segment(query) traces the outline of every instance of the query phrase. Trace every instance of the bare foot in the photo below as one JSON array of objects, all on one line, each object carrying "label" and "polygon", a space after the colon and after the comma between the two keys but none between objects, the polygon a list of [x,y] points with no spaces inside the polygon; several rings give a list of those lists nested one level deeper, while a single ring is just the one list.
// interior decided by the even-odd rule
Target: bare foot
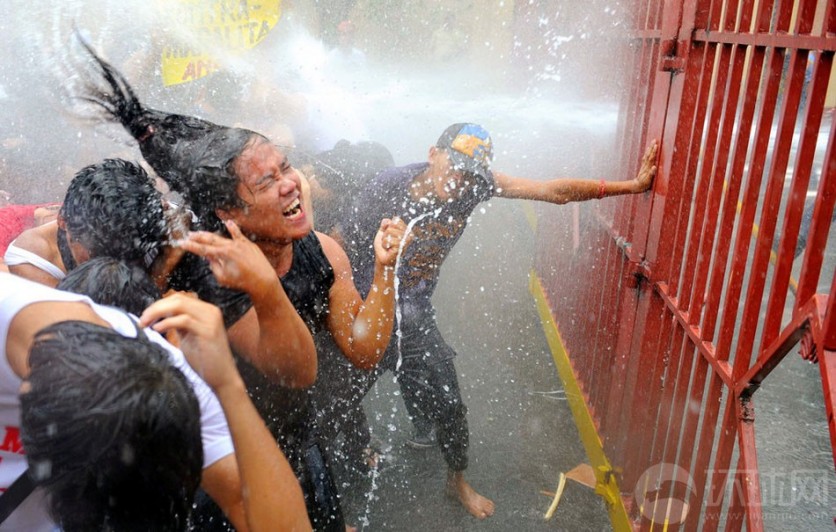
[{"label": "bare foot", "polygon": [[493,515],[494,511],[494,503],[476,492],[465,479],[462,472],[451,472],[448,473],[448,479],[447,484],[448,494],[458,499],[459,501],[470,514],[479,519],[484,519]]},{"label": "bare foot", "polygon": [[358,531],[357,527],[346,525],[346,532],[358,532]]}]

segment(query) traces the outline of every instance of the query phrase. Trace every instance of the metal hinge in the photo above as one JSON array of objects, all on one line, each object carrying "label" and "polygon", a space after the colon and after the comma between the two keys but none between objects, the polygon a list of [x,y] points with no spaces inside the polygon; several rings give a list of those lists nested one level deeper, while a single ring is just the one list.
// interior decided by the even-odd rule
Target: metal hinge
[{"label": "metal hinge", "polygon": [[686,62],[685,57],[687,46],[686,41],[678,41],[675,39],[661,40],[660,47],[661,57],[660,68],[661,71],[676,73],[684,71]]}]

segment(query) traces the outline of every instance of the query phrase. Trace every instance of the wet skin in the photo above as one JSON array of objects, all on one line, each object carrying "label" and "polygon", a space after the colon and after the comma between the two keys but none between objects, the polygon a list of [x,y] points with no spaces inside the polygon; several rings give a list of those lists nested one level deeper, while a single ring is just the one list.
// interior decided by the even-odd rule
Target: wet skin
[{"label": "wet skin", "polygon": [[239,178],[238,195],[244,201],[245,206],[222,211],[218,213],[222,219],[231,219],[236,222],[243,233],[257,242],[265,241],[286,245],[307,235],[312,229],[312,220],[303,204],[301,178],[297,171],[291,166],[283,152],[277,147],[265,139],[255,138],[235,161],[232,167]]}]

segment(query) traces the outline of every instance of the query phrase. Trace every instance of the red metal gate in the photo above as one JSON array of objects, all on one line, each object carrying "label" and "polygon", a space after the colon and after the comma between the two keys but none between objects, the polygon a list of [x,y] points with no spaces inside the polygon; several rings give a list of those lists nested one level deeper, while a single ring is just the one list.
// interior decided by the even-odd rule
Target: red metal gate
[{"label": "red metal gate", "polygon": [[[631,45],[625,57],[640,74],[623,104],[620,130],[623,159],[617,173],[624,179],[636,173],[640,153],[651,138],[661,139],[659,171],[652,195],[609,201],[573,213],[568,209],[542,209],[538,229],[541,245],[535,269],[611,469],[599,467],[599,485],[617,481],[630,526],[648,529],[663,526],[715,530],[724,523],[727,530],[763,530],[758,460],[754,436],[756,390],[788,353],[799,345],[802,356],[818,361],[832,447],[836,450],[836,285],[825,255],[836,198],[836,121],[833,116],[836,9],[833,0],[637,0]],[[800,236],[806,240],[797,280],[793,279],[793,258]],[[809,189],[814,200],[809,228],[802,222]],[[736,487],[725,497],[729,482]]]}]

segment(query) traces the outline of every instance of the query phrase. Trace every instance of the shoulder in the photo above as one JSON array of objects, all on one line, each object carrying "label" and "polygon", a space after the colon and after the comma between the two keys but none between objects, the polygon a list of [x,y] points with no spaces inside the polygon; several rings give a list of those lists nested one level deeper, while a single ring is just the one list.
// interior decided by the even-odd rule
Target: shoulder
[{"label": "shoulder", "polygon": [[51,222],[38,227],[32,228],[22,232],[14,241],[15,246],[39,256],[54,264],[60,264],[60,255],[57,245],[57,223]]},{"label": "shoulder", "polygon": [[319,242],[326,257],[333,263],[332,257],[336,258],[345,257],[347,258],[345,251],[335,239],[326,234],[316,231],[318,232],[314,232],[316,238]]},{"label": "shoulder", "polygon": [[396,167],[390,167],[383,170],[374,177],[363,187],[362,192],[368,196],[384,196],[389,192],[402,190],[412,179],[427,167],[427,163],[417,163],[409,165]]},{"label": "shoulder", "polygon": [[350,263],[347,255],[345,251],[335,239],[323,233],[315,232],[315,235],[321,244],[323,252],[336,273],[342,272],[350,269]]},{"label": "shoulder", "polygon": [[375,181],[378,180],[383,183],[388,183],[401,184],[409,181],[426,169],[428,167],[428,163],[424,162],[419,163],[415,163],[397,167],[390,167],[379,173]]}]

